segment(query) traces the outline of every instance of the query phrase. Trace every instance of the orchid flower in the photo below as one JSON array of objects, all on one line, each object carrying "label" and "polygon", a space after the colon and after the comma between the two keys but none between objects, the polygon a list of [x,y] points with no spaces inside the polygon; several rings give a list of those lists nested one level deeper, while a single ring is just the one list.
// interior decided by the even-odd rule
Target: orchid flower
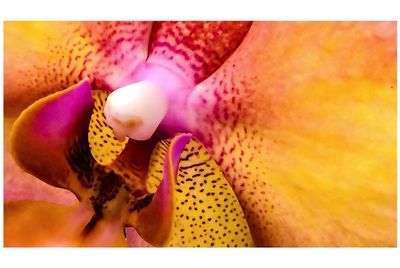
[{"label": "orchid flower", "polygon": [[133,227],[141,239],[154,246],[392,246],[396,246],[396,22],[60,22],[6,22],[5,27],[5,119],[13,117],[9,149],[17,164],[25,171],[10,180],[6,162],[5,193],[13,191],[19,180],[31,175],[50,185],[71,191],[77,199],[67,204],[51,203],[45,194],[34,200],[35,185],[28,182],[27,190],[5,203],[5,246],[127,246],[123,228]]}]

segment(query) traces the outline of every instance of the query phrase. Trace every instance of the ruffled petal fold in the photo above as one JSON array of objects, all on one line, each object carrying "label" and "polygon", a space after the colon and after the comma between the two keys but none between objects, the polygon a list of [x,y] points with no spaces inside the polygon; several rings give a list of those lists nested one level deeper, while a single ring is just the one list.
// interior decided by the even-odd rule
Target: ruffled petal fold
[{"label": "ruffled petal fold", "polygon": [[[77,202],[76,196],[69,191],[61,188],[56,188],[36,178],[23,170],[15,163],[10,150],[11,146],[9,141],[12,127],[16,119],[14,118],[4,117],[4,203],[13,200],[39,200],[58,203],[67,205],[72,204]],[[33,192],[32,189],[36,189]]]},{"label": "ruffled petal fold", "polygon": [[91,88],[88,80],[84,80],[78,84],[63,91],[55,93],[37,101],[22,112],[13,127],[11,135],[11,151],[14,158],[21,168],[45,182],[54,186],[71,190],[80,200],[85,195],[93,180],[92,168],[93,163],[87,143],[87,136],[88,126],[93,107],[93,99],[91,95]]}]

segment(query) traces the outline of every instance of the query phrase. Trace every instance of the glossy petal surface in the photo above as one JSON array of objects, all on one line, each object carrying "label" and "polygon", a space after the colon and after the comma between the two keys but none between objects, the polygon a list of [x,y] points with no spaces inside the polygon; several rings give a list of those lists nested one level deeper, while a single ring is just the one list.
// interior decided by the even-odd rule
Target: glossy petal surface
[{"label": "glossy petal surface", "polygon": [[217,161],[226,175],[240,201],[257,245],[280,246],[392,246],[396,245],[396,60],[396,22],[355,22],[347,23],[325,22],[259,22],[254,24],[240,47],[224,65],[211,77],[196,87],[189,100],[193,120],[192,129]]}]

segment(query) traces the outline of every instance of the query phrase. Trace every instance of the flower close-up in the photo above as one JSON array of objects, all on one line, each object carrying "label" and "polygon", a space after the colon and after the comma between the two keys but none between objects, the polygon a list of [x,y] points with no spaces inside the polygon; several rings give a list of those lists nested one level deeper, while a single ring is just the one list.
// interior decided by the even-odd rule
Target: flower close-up
[{"label": "flower close-up", "polygon": [[4,246],[12,247],[288,247],[395,247],[397,238],[396,140],[397,56],[397,22],[315,22],[183,21],[29,22],[4,22],[4,196]]}]

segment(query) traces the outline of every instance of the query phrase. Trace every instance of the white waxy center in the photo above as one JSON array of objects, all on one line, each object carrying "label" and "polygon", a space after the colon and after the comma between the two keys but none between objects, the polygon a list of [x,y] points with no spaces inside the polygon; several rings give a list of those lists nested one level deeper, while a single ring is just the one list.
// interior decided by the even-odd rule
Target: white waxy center
[{"label": "white waxy center", "polygon": [[104,110],[105,117],[108,125],[113,128],[114,133],[118,139],[122,140],[127,136],[135,140],[147,140],[152,136],[166,114],[168,107],[168,99],[165,93],[159,87],[152,83],[147,81],[142,81],[118,89],[114,91],[108,96]]}]

